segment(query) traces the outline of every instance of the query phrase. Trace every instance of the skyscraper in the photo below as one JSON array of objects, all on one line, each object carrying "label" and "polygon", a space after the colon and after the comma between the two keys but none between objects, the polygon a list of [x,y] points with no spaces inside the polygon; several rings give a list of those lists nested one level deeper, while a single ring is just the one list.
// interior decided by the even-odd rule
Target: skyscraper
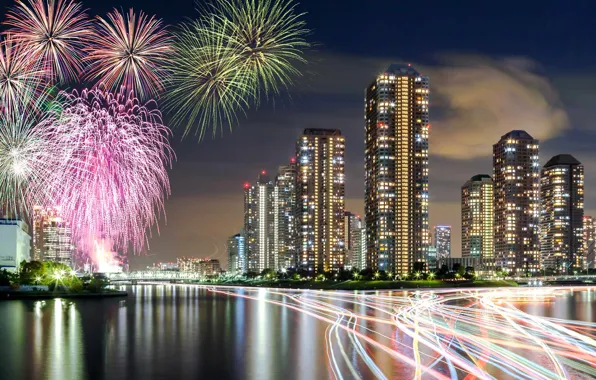
[{"label": "skyscraper", "polygon": [[365,216],[367,243],[367,266],[374,269],[405,273],[411,271],[414,261],[424,260],[430,240],[428,217],[428,191],[429,87],[428,78],[420,74],[412,66],[391,65],[388,70],[377,77],[366,90],[365,117]]},{"label": "skyscraper", "polygon": [[541,180],[541,200],[542,204],[540,222],[542,264],[545,269],[549,269],[559,273],[573,273],[573,270],[581,270],[584,266],[583,224],[584,204],[584,169],[582,164],[572,156],[567,154],[561,154],[550,159],[542,169]]},{"label": "skyscraper", "polygon": [[240,233],[230,237],[227,242],[228,262],[228,271],[232,273],[242,273],[242,259],[245,255],[244,249],[245,247],[245,237]]},{"label": "skyscraper", "polygon": [[344,218],[344,239],[346,255],[346,265],[356,268],[361,269],[361,263],[360,261],[361,257],[360,253],[362,243],[358,240],[363,237],[360,233],[363,227],[361,217],[346,210]]},{"label": "skyscraper", "polygon": [[296,216],[296,161],[293,157],[288,165],[279,167],[275,183],[274,203],[275,213],[275,221],[274,244],[280,268],[295,268],[297,260],[297,241]]},{"label": "skyscraper", "polygon": [[245,263],[246,269],[243,266],[243,271],[260,272],[266,269],[277,269],[278,265],[277,258],[275,254],[275,240],[274,236],[275,224],[274,191],[275,187],[272,181],[270,181],[265,171],[262,171],[258,177],[256,184],[252,185],[246,183],[244,186],[244,225],[246,257]]},{"label": "skyscraper", "polygon": [[596,251],[595,247],[596,237],[596,222],[593,217],[584,215],[583,222],[583,230],[584,238],[583,242],[584,246],[584,254],[586,257],[586,268],[591,269],[596,268],[596,259],[595,255]]},{"label": "skyscraper", "polygon": [[434,226],[434,239],[436,250],[437,259],[451,258],[451,226]]},{"label": "skyscraper", "polygon": [[310,272],[316,273],[339,270],[344,266],[344,165],[345,140],[338,129],[305,129],[303,134],[297,142],[297,175],[296,190],[299,262],[299,267]]},{"label": "skyscraper", "polygon": [[463,185],[461,191],[462,258],[473,258],[494,259],[494,244],[493,240],[494,230],[493,182],[491,176],[484,174],[480,174],[474,176]]},{"label": "skyscraper", "polygon": [[43,261],[55,261],[69,266],[73,266],[73,258],[74,246],[71,237],[71,230],[67,223],[60,217],[60,209],[57,207],[44,208],[40,206],[34,206],[32,219],[33,223],[32,235],[33,255],[34,260]]},{"label": "skyscraper", "polygon": [[523,130],[514,130],[502,136],[498,143],[493,145],[493,161],[494,211],[495,215],[494,226],[494,233],[495,255],[497,265],[510,272],[521,274],[529,273],[538,271],[540,266],[539,231],[540,186],[539,142]]}]

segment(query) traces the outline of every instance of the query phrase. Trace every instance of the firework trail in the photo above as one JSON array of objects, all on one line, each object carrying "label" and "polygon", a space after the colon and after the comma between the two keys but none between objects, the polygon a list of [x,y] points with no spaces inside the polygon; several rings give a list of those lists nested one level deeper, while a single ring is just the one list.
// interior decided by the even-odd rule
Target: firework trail
[{"label": "firework trail", "polygon": [[127,15],[115,10],[107,15],[107,19],[97,17],[98,22],[96,32],[91,35],[91,46],[87,49],[88,55],[85,59],[91,62],[87,76],[91,79],[97,79],[99,84],[116,91],[122,86],[134,91],[140,98],[156,97],[164,88],[164,82],[168,72],[164,68],[171,52],[170,39],[160,20],[140,12],[137,16],[131,8]]},{"label": "firework trail", "polygon": [[171,131],[162,124],[161,114],[149,104],[142,104],[126,88],[115,94],[99,89],[60,93],[65,102],[64,109],[36,127],[43,131],[53,145],[61,148],[60,163],[48,181],[52,194],[51,199],[53,204],[61,206],[62,215],[71,225],[74,239],[84,251],[92,252],[94,240],[103,242],[105,249],[127,252],[130,244],[135,252],[139,252],[145,246],[149,229],[155,223],[162,212],[164,199],[170,192],[166,167],[170,166],[174,155],[168,140]]},{"label": "firework trail", "polygon": [[230,127],[237,122],[237,114],[246,112],[250,105],[258,105],[261,95],[276,94],[282,89],[292,84],[292,77],[300,74],[294,63],[305,62],[303,51],[310,46],[304,38],[309,32],[301,19],[303,15],[295,12],[292,1],[218,0],[204,7],[204,15],[194,22],[183,24],[176,35],[173,58],[170,63],[171,79],[168,87],[167,108],[174,113],[174,124],[186,124],[185,135],[196,126],[199,139],[203,138],[207,128],[213,128],[214,135],[226,125]]},{"label": "firework trail", "polygon": [[80,4],[76,2],[67,0],[31,0],[27,3],[22,0],[17,0],[16,6],[8,11],[5,23],[11,27],[9,31],[17,41],[28,45],[29,58],[39,63],[51,81],[67,82],[76,80],[82,71],[82,55],[91,31],[91,25]]},{"label": "firework trail", "polygon": [[244,72],[239,69],[241,63],[240,58],[221,35],[211,33],[207,31],[216,25],[213,20],[204,20],[183,24],[177,34],[174,46],[174,52],[170,61],[169,70],[171,74],[168,91],[166,95],[166,107],[174,113],[173,121],[177,124],[187,122],[185,135],[189,133],[194,123],[198,122],[197,134],[201,140],[207,128],[212,126],[214,136],[225,124],[232,125],[237,119],[237,112],[244,112],[248,107],[248,96],[250,92],[248,79]]},{"label": "firework trail", "polygon": [[[5,35],[3,40],[0,43],[0,112],[6,115],[13,113],[20,113],[24,112],[26,106],[29,113],[35,107],[27,107],[31,104],[42,94],[41,90],[43,86],[44,71],[31,58],[29,54],[30,46],[25,44],[15,42],[11,35]],[[12,125],[12,121],[7,123]]]}]

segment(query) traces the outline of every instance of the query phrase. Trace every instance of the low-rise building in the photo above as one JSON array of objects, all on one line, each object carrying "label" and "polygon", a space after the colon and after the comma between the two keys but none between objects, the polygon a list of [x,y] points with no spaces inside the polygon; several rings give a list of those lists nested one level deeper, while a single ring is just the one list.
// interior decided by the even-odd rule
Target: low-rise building
[{"label": "low-rise building", "polygon": [[4,218],[0,220],[0,269],[16,270],[22,261],[30,261],[30,245],[31,238],[28,232],[28,226],[23,220]]},{"label": "low-rise building", "polygon": [[495,274],[496,269],[495,260],[493,259],[474,258],[470,257],[446,258],[440,258],[440,256],[437,260],[437,269],[439,269],[444,265],[447,267],[448,271],[453,271],[454,267],[473,268],[476,275],[479,276],[491,276]]}]

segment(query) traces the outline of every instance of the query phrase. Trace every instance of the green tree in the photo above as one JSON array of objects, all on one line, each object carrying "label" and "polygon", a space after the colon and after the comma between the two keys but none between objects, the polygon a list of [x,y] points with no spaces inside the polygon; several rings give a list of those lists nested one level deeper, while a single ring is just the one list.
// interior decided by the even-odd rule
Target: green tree
[{"label": "green tree", "polygon": [[4,269],[0,271],[0,286],[9,286],[16,282],[16,276],[14,273],[10,272],[5,269]]}]

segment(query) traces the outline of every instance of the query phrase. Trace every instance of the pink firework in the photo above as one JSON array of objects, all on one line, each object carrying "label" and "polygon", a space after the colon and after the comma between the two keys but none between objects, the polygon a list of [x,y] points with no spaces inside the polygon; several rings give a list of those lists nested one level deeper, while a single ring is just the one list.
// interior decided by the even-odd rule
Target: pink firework
[{"label": "pink firework", "polygon": [[31,0],[27,3],[22,0],[17,0],[16,6],[7,13],[6,24],[12,27],[9,31],[17,41],[28,44],[31,56],[40,63],[48,76],[51,80],[65,82],[77,79],[82,70],[81,58],[88,38],[91,33],[90,23],[80,4],[70,0]]},{"label": "pink firework", "polygon": [[44,74],[43,70],[39,67],[29,54],[30,50],[30,46],[23,43],[15,42],[11,35],[5,35],[4,40],[0,42],[0,111],[5,114],[14,113],[21,113],[25,111],[31,112],[32,107],[31,103],[39,104],[35,101],[41,96],[42,85]]},{"label": "pink firework", "polygon": [[108,14],[107,20],[97,16],[98,22],[96,31],[92,36],[87,58],[91,63],[88,73],[88,78],[98,80],[99,84],[111,89],[119,89],[121,85],[143,97],[149,96],[155,97],[163,90],[166,72],[163,68],[171,51],[170,38],[163,26],[161,20],[148,16],[142,12],[135,14],[132,9],[125,15],[116,10]]},{"label": "pink firework", "polygon": [[70,222],[75,240],[87,251],[93,250],[89,242],[100,241],[110,242],[106,248],[126,252],[130,246],[137,253],[145,246],[150,229],[163,211],[164,199],[170,192],[167,170],[174,156],[168,140],[171,131],[162,124],[161,114],[150,104],[143,105],[130,92],[123,89],[115,94],[98,89],[60,93],[66,102],[64,109],[48,122],[42,123],[37,126],[53,145],[62,147],[61,164],[55,170],[55,175],[48,180],[48,186],[52,191],[52,203],[61,206],[63,217]]}]

